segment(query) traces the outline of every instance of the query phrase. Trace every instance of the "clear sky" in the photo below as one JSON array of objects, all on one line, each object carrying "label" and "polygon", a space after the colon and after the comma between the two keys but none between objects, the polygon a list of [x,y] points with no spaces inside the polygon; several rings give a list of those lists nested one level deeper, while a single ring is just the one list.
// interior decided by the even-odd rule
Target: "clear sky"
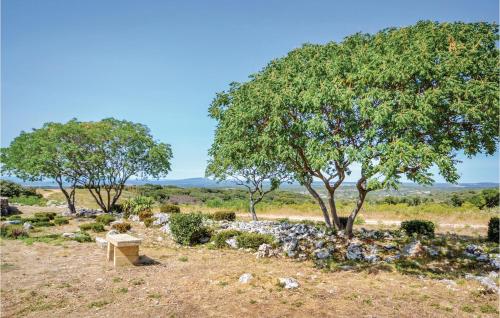
[{"label": "clear sky", "polygon": [[[212,141],[215,124],[207,115],[207,109],[216,92],[226,89],[231,81],[243,81],[270,61],[305,43],[325,43],[329,41],[340,41],[346,36],[356,32],[375,32],[386,27],[408,25],[423,20],[475,22],[479,21],[498,22],[498,0],[362,1],[271,1],[228,1],[78,0],[3,0],[1,11],[1,78],[1,145],[5,146],[22,131],[37,127],[48,121],[63,122],[75,117],[81,120],[98,120],[109,116],[146,124],[157,139],[171,144],[174,152],[173,170],[168,179],[176,179],[203,176],[207,158],[207,151]],[[498,182],[498,153],[492,157],[464,158],[460,166],[461,182]]]}]

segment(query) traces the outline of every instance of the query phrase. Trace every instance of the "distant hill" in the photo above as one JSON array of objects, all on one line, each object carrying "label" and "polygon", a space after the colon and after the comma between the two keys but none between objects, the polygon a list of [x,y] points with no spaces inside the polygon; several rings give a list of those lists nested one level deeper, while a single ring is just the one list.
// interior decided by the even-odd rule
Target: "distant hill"
[{"label": "distant hill", "polygon": [[[173,186],[188,188],[196,187],[199,188],[236,188],[241,187],[231,181],[226,181],[218,182],[212,179],[199,177],[201,178],[193,178],[170,180],[169,179],[151,180],[134,179],[127,182],[127,185],[134,185],[153,184]],[[410,189],[414,190],[421,189],[446,190],[450,191],[462,189],[476,189],[498,187],[500,183],[485,182],[479,183],[462,183],[458,184],[438,183],[434,184],[433,186],[427,187],[412,183],[403,183],[401,186],[402,189]],[[47,180],[49,181],[26,182],[14,177],[1,177],[1,179],[10,180],[27,186],[40,187],[46,187],[50,188],[57,187],[57,184],[53,181]],[[300,191],[305,190],[304,187],[297,183],[288,184],[286,183],[281,186],[281,189]],[[354,188],[355,184],[354,182],[344,182],[342,187],[347,189]],[[316,188],[322,188],[322,182],[316,181],[312,184]]]}]

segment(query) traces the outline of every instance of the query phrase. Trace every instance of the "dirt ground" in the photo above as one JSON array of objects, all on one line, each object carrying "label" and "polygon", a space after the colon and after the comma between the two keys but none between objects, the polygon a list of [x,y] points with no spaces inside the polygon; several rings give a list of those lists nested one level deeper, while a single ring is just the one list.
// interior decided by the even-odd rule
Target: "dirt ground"
[{"label": "dirt ground", "polygon": [[[395,272],[355,272],[351,271],[327,272],[315,268],[311,262],[297,262],[290,259],[257,259],[252,253],[235,250],[211,250],[205,247],[186,248],[177,246],[158,230],[135,225],[133,229],[135,235],[143,238],[141,254],[157,263],[151,265],[117,268],[106,262],[105,250],[101,249],[94,243],[81,243],[66,241],[60,244],[42,243],[27,244],[21,241],[1,240],[1,317],[8,317],[376,317],[498,317],[498,295],[482,294],[480,285],[473,281],[458,280],[453,283],[405,275]],[[284,290],[276,282],[281,277],[293,277],[300,282],[298,290]],[[49,228],[50,233],[58,233],[77,230],[78,222],[73,220],[69,225]],[[244,273],[252,273],[255,278],[248,284],[239,283],[238,278]],[[22,211],[29,214],[42,209],[29,208]]]}]

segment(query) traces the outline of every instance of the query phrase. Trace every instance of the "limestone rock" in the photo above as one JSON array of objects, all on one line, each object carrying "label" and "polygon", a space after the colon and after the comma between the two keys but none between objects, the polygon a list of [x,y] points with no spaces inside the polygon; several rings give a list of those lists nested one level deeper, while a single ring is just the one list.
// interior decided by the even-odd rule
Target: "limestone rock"
[{"label": "limestone rock", "polygon": [[279,285],[286,289],[295,289],[299,287],[300,286],[299,282],[295,279],[290,277],[287,277],[283,278],[279,278]]},{"label": "limestone rock", "polygon": [[420,241],[418,240],[413,240],[413,241],[403,247],[402,254],[403,256],[408,257],[415,257],[423,254],[425,250],[424,249]]},{"label": "limestone rock", "polygon": [[244,284],[248,283],[254,278],[252,274],[250,273],[246,273],[242,274],[239,278],[239,282],[241,283],[245,283]]}]

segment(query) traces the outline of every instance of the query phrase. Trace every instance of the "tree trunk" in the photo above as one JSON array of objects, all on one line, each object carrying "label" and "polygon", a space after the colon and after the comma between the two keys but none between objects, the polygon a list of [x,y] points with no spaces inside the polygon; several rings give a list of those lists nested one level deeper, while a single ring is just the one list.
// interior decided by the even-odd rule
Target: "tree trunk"
[{"label": "tree trunk", "polygon": [[250,200],[249,211],[253,221],[258,221],[258,220],[255,210],[255,203],[253,199],[251,198]]},{"label": "tree trunk", "polygon": [[355,219],[361,208],[364,202],[366,195],[368,191],[364,188],[364,184],[363,186],[364,181],[360,182],[358,182],[358,199],[355,207],[351,213],[348,218],[346,227],[345,232],[345,233],[350,239],[353,235],[353,226]]},{"label": "tree trunk", "polygon": [[328,228],[332,228],[332,224],[329,216],[328,211],[323,201],[317,192],[312,188],[311,184],[307,183],[304,184],[304,185],[310,193],[317,201],[320,206],[321,209],[325,220],[325,224],[326,224]]},{"label": "tree trunk", "polygon": [[342,230],[342,226],[341,225],[340,220],[337,213],[335,201],[334,196],[334,192],[330,193],[329,194],[329,204],[332,217],[333,220],[338,230]]},{"label": "tree trunk", "polygon": [[61,179],[56,178],[56,182],[57,182],[60,189],[66,199],[68,208],[71,213],[76,213],[76,210],[74,202],[75,198],[74,194],[75,192],[75,186],[73,185],[72,189],[71,194],[67,194],[69,193],[64,189],[62,181],[62,177]]}]

